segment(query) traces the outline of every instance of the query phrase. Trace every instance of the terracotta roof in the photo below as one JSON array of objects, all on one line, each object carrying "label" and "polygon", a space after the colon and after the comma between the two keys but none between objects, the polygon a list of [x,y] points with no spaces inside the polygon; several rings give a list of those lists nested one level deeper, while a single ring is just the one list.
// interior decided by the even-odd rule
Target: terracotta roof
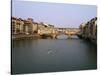
[{"label": "terracotta roof", "polygon": [[10,18],[16,20],[18,18],[16,17],[12,17]]},{"label": "terracotta roof", "polygon": [[33,22],[33,24],[39,24],[37,22]]}]

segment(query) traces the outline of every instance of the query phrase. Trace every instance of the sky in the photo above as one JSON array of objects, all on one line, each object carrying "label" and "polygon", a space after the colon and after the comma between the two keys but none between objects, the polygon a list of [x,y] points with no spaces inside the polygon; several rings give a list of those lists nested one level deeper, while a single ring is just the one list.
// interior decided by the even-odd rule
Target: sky
[{"label": "sky", "polygon": [[54,3],[42,2],[26,1],[17,1],[13,0],[12,3],[12,16],[18,17],[23,19],[32,18],[33,18],[35,22],[43,22],[47,24],[51,24],[55,26],[55,27],[68,28],[78,28],[81,23],[86,22],[93,18],[97,16],[97,6],[93,5],[83,5],[75,4],[59,3]]}]

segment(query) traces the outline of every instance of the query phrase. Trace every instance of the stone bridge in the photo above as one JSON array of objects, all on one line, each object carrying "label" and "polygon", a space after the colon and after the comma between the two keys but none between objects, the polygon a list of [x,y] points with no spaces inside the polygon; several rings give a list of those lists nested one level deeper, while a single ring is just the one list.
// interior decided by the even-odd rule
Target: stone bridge
[{"label": "stone bridge", "polygon": [[54,38],[57,38],[58,35],[64,34],[68,36],[69,37],[71,37],[73,35],[77,35],[79,32],[80,31],[79,28],[53,28],[49,29],[40,29],[38,30],[38,34],[41,35],[48,34]]},{"label": "stone bridge", "polygon": [[58,35],[63,34],[67,35],[69,38],[73,35],[77,35],[80,30],[77,28],[55,28],[55,33],[53,35],[54,38],[57,38]]}]

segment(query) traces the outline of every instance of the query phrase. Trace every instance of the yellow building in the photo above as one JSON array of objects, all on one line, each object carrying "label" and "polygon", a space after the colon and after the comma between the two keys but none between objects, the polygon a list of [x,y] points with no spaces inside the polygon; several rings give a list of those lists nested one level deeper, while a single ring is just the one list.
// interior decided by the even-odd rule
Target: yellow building
[{"label": "yellow building", "polygon": [[23,30],[24,23],[22,19],[20,18],[12,17],[11,20],[12,27],[11,25],[12,29],[11,27],[12,33],[13,34],[23,34],[24,31]]},{"label": "yellow building", "polygon": [[38,24],[38,34],[40,35],[45,34],[49,34],[53,33],[54,27],[53,25],[47,24],[42,22]]},{"label": "yellow building", "polygon": [[12,34],[17,34],[16,27],[16,19],[18,18],[14,17],[11,17],[11,28]]},{"label": "yellow building", "polygon": [[33,28],[33,32],[34,34],[38,33],[38,23],[37,22],[33,22],[33,26],[32,30]]},{"label": "yellow building", "polygon": [[33,25],[32,21],[27,19],[28,20],[24,20],[24,30],[25,34],[33,34]]},{"label": "yellow building", "polygon": [[94,18],[93,18],[86,23],[82,23],[80,26],[80,32],[82,36],[83,37],[87,39],[94,40],[98,39],[97,38],[97,17],[96,17]]},{"label": "yellow building", "polygon": [[95,17],[92,22],[93,26],[92,24],[93,28],[92,33],[92,38],[95,39],[97,38],[97,18]]},{"label": "yellow building", "polygon": [[80,30],[80,34],[83,38],[85,36],[85,32],[84,32],[86,28],[86,23],[82,23],[79,28]]}]

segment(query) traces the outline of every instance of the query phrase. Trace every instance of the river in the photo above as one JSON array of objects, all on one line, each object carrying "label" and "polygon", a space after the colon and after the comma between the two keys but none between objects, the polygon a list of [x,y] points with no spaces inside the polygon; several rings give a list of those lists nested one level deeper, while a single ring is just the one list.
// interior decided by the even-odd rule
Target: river
[{"label": "river", "polygon": [[34,73],[49,72],[64,71],[68,71],[81,70],[96,69],[97,67],[97,50],[96,45],[93,44],[88,41],[81,39],[80,40],[77,36],[73,36],[71,39],[67,39],[66,36],[62,35],[57,37],[59,38],[57,39],[46,39],[24,40],[14,40],[12,44],[12,73],[17,74]]}]

